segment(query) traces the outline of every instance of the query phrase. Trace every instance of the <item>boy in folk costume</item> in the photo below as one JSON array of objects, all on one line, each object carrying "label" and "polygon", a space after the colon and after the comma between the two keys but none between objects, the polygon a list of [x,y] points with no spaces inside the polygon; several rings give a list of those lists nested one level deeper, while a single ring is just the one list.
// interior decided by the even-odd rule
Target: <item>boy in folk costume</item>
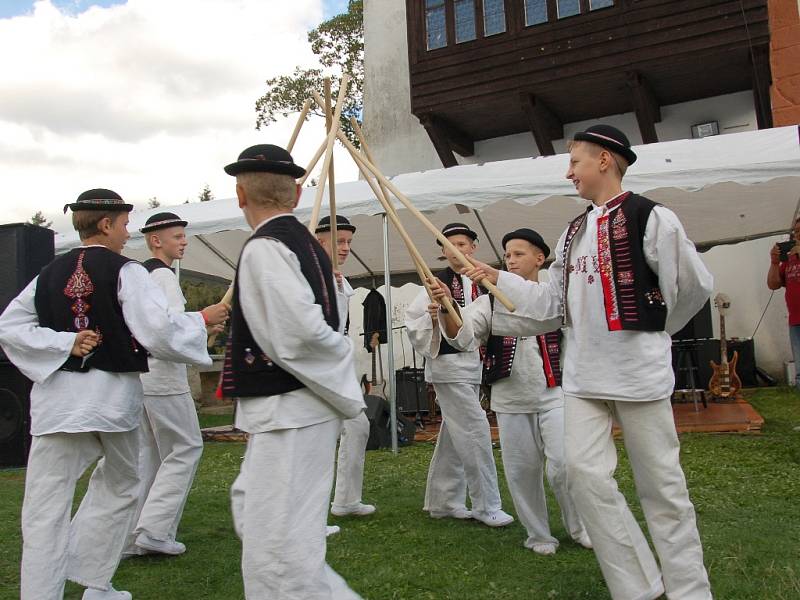
[{"label": "boy in folk costume", "polygon": [[[441,427],[429,468],[424,508],[434,518],[451,517],[461,519],[474,518],[493,528],[513,523],[513,517],[502,510],[488,420],[479,400],[479,388],[481,381],[481,364],[478,349],[461,352],[443,340],[438,322],[429,311],[429,298],[424,288],[407,309],[405,319],[408,335],[415,350],[426,358],[426,381],[432,383],[442,415]],[[437,276],[450,289],[450,294],[460,306],[469,306],[482,293],[479,287],[456,271],[461,267],[456,256],[444,246],[442,250],[450,265]],[[450,223],[441,231],[455,247],[468,256],[475,252],[477,234],[462,223]],[[471,501],[471,511],[464,505],[468,491]]]},{"label": "boy in folk costume", "polygon": [[[133,207],[111,190],[95,189],[83,193],[69,206],[83,245],[55,259],[13,300],[0,318],[0,342],[8,356],[34,384],[31,393],[31,443],[22,513],[23,549],[21,575],[22,600],[61,600],[66,578],[87,587],[83,600],[130,600],[131,593],[114,590],[110,583],[134,519],[139,478],[137,472],[142,396],[139,374],[148,370],[147,352],[165,360],[211,365],[206,348],[206,323],[223,323],[227,316],[226,309],[187,314],[171,312],[164,296],[140,264],[120,255],[127,238],[128,213]],[[73,522],[69,523],[76,481],[100,457]]]},{"label": "boy in folk costume", "polygon": [[292,600],[349,599],[358,597],[326,563],[326,520],[332,484],[336,444],[343,420],[357,417],[365,407],[355,373],[353,344],[343,333],[346,298],[337,290],[329,257],[309,231],[292,214],[302,190],[295,180],[305,172],[283,148],[266,144],[247,148],[224,171],[235,176],[238,203],[254,233],[242,249],[235,279],[230,334],[221,384],[226,396],[237,398],[236,426],[250,434],[241,471],[231,490],[234,524],[242,542],[242,568],[246,598],[253,600],[269,598]]},{"label": "boy in folk costume", "polygon": [[[655,599],[665,592],[673,600],[704,600],[712,598],[694,512],[679,459],[679,444],[670,403],[674,380],[671,364],[671,334],[685,325],[710,297],[713,281],[674,213],[641,196],[622,190],[621,177],[636,158],[624,133],[609,125],[596,125],[576,134],[570,148],[570,163],[567,175],[581,196],[593,203],[569,225],[559,240],[548,283],[535,283],[484,265],[466,271],[473,277],[488,276],[516,304],[516,312],[510,315],[500,304],[494,308],[509,328],[495,333],[514,335],[516,322],[544,321],[561,316],[564,321],[565,450],[569,489],[590,537],[611,595],[616,599]],[[615,480],[616,450],[612,436],[613,419],[620,424],[645,518],[661,565],[661,571]]]},{"label": "boy in folk costume", "polygon": [[[141,447],[139,465],[141,484],[134,528],[129,539],[125,554],[160,553],[170,555],[182,554],[186,550],[185,545],[176,540],[176,533],[203,449],[203,443],[194,402],[190,393],[185,364],[150,357],[148,361],[149,371],[141,375],[144,397],[144,410],[140,433]],[[152,215],[141,229],[152,257],[143,263],[153,281],[165,296],[172,311],[183,313],[186,301],[171,265],[182,258],[188,242],[185,233],[186,222],[174,213],[163,212]],[[228,310],[222,305],[213,305],[206,310]],[[218,326],[210,332],[221,331],[222,327]]]},{"label": "boy in folk costume", "polygon": [[[560,317],[542,323],[531,321],[523,326],[516,322],[517,336],[503,336],[492,334],[495,328],[503,328],[503,313],[493,313],[493,297],[483,294],[462,311],[464,325],[459,329],[446,313],[438,315],[448,342],[462,351],[484,346],[484,382],[491,385],[491,406],[497,417],[504,470],[517,514],[529,534],[524,545],[538,554],[549,555],[556,553],[558,541],[550,532],[544,486],[545,462],[548,481],[558,501],[566,530],[575,541],[587,548],[591,548],[591,543],[568,492],[564,462],[564,401],[561,387],[560,348]],[[508,271],[530,281],[538,281],[539,270],[551,250],[535,230],[524,228],[506,234],[502,241]],[[440,282],[434,297],[445,296],[449,289]],[[434,303],[429,307],[439,313],[440,305]]]},{"label": "boy in folk costume", "polygon": [[[331,511],[336,516],[365,516],[375,512],[375,506],[362,503],[362,495],[365,455],[370,429],[369,421],[365,413],[361,411],[355,418],[344,420],[340,437],[334,495]],[[350,255],[350,248],[356,229],[345,216],[336,215],[337,231],[334,249],[332,230],[329,216],[322,217],[315,231],[317,239],[328,254],[336,251],[340,267]],[[356,293],[339,271],[333,273],[349,305],[349,299]],[[345,335],[349,326],[349,309],[341,317],[346,322]]]}]

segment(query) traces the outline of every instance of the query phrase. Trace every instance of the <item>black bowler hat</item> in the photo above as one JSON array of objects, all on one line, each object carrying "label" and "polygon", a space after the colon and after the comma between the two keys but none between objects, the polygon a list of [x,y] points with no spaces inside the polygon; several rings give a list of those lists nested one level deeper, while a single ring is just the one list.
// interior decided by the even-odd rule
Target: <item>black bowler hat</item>
[{"label": "black bowler hat", "polygon": [[270,144],[261,144],[249,147],[240,153],[237,161],[224,167],[226,173],[233,176],[247,172],[260,172],[290,175],[296,179],[305,175],[306,170],[295,164],[292,157],[288,151],[278,146]]},{"label": "black bowler hat", "polygon": [[125,203],[119,194],[109,189],[98,188],[85,191],[80,194],[75,203],[69,203],[64,205],[64,213],[66,213],[68,208],[73,211],[88,210],[95,210],[129,212],[134,209],[133,205]]},{"label": "black bowler hat", "polygon": [[508,241],[514,239],[521,239],[527,241],[541,250],[546,258],[550,253],[550,249],[538,232],[529,228],[521,228],[506,234],[502,239],[502,244],[504,251]]},{"label": "black bowler hat", "polygon": [[637,161],[637,155],[632,151],[630,142],[626,135],[620,130],[610,125],[604,124],[598,124],[590,127],[585,130],[574,135],[574,141],[586,141],[599,145],[608,150],[623,156],[630,166]]},{"label": "black bowler hat", "polygon": [[186,227],[188,223],[187,221],[183,220],[176,214],[168,212],[162,212],[153,215],[147,219],[146,223],[139,231],[142,233],[147,233],[171,227],[180,226]]},{"label": "black bowler hat", "polygon": [[[341,215],[337,214],[336,217],[337,230],[346,230],[355,233],[356,229],[347,218]],[[331,231],[330,216],[323,216],[320,220],[315,231],[316,234],[323,233]]]},{"label": "black bowler hat", "polygon": [[[447,225],[442,229],[442,233],[446,238],[454,235],[465,235],[471,238],[473,242],[477,239],[478,235],[465,224],[456,222],[457,223],[451,223]],[[437,237],[437,244],[442,246],[441,242]]]}]

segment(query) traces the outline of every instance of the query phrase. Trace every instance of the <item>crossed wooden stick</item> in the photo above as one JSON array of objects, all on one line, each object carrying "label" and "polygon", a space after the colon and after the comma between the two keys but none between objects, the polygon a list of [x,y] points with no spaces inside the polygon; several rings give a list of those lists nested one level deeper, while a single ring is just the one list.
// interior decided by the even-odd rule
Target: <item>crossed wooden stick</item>
[{"label": "crossed wooden stick", "polygon": [[[313,156],[307,167],[305,176],[297,182],[303,185],[320,159],[324,157],[308,229],[314,234],[317,227],[326,183],[329,189],[329,196],[331,231],[331,260],[334,269],[338,269],[338,264],[335,241],[337,232],[334,170],[333,165],[333,144],[337,138],[348,151],[388,217],[404,242],[422,283],[431,299],[433,298],[429,281],[434,281],[434,276],[400,220],[396,210],[390,199],[390,192],[435,236],[440,243],[456,256],[457,260],[466,268],[473,267],[472,263],[439,230],[377,167],[357,120],[351,116],[350,121],[361,145],[361,152],[357,150],[340,129],[340,118],[351,77],[345,73],[341,80],[335,108],[331,104],[331,83],[329,78],[324,79],[324,97],[314,90],[312,96],[313,100],[326,115],[326,137]],[[312,99],[307,99],[303,106],[286,149],[291,152],[302,128],[312,104]],[[513,303],[492,283],[484,279],[479,282],[511,312],[515,310]],[[441,300],[444,308],[460,326],[461,320],[448,297]],[[232,285],[221,301],[231,303]]]}]

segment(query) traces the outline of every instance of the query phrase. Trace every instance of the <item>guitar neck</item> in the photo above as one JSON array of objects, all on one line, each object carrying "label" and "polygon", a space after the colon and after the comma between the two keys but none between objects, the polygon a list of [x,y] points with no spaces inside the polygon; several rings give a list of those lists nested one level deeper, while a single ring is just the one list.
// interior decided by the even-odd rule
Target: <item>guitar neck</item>
[{"label": "guitar neck", "polygon": [[377,386],[376,367],[376,355],[377,349],[374,345],[372,348],[372,377],[371,382],[372,386]]},{"label": "guitar neck", "polygon": [[723,315],[720,315],[720,342],[721,364],[728,364],[727,345],[725,327],[725,319]]}]

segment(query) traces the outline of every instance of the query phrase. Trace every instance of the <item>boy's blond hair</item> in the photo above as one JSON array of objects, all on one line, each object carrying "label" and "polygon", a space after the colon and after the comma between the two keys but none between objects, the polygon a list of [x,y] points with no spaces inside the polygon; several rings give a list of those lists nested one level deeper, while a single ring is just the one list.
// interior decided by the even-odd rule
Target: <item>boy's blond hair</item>
[{"label": "boy's blond hair", "polygon": [[243,187],[248,199],[263,208],[293,209],[297,199],[296,181],[292,176],[280,174],[260,172],[244,172],[236,175],[237,184]]},{"label": "boy's blond hair", "polygon": [[78,233],[81,240],[87,239],[101,233],[98,227],[99,222],[106,218],[110,218],[113,225],[118,217],[122,215],[125,211],[86,210],[85,210],[80,210],[72,212],[72,223],[74,228]]},{"label": "boy's blond hair", "polygon": [[596,157],[603,151],[608,152],[611,156],[616,167],[616,170],[621,180],[625,176],[628,166],[629,166],[627,160],[619,154],[597,144],[584,140],[570,140],[567,145],[567,150],[570,151],[575,147],[581,146],[586,148],[591,155]]}]

